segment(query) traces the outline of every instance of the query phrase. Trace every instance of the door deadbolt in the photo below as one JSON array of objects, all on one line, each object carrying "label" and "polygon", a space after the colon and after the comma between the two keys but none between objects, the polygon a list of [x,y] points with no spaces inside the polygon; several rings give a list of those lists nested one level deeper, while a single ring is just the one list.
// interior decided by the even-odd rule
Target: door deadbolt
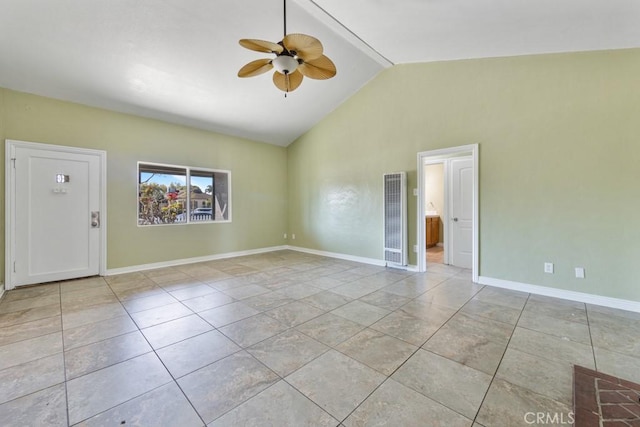
[{"label": "door deadbolt", "polygon": [[100,226],[100,212],[98,211],[92,211],[91,214],[91,227],[94,228],[99,228]]}]

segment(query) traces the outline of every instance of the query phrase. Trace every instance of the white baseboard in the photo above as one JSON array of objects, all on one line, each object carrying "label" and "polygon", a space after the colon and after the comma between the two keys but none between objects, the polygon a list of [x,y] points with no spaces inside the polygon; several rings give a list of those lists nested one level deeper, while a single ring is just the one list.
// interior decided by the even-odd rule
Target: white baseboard
[{"label": "white baseboard", "polygon": [[305,248],[301,247],[293,246],[287,246],[287,250],[288,249],[295,251],[333,258],[357,262],[367,264],[379,266],[386,266],[386,262],[384,260],[361,257],[350,255]]},{"label": "white baseboard", "polygon": [[[287,249],[295,251],[333,258],[378,266],[387,267],[387,264],[384,260],[355,256],[346,254],[323,251],[294,246],[287,246]],[[399,266],[397,265],[389,265],[388,267],[408,271],[417,272],[418,270],[416,265]]]},{"label": "white baseboard", "polygon": [[[387,266],[384,260],[356,256],[287,245],[242,251],[225,253],[206,256],[182,259],[110,269],[105,272],[107,276],[189,264],[265,253],[282,250],[289,250],[316,255],[379,266]],[[483,276],[479,276],[478,280],[479,284],[519,291],[602,306],[636,312],[640,312],[640,302],[578,292],[523,283]],[[416,272],[418,266],[408,265],[405,270]],[[4,293],[4,289],[0,288],[0,299]]]},{"label": "white baseboard", "polygon": [[[386,262],[383,260],[361,257],[338,253],[317,250],[294,246],[286,245],[284,246],[270,247],[251,250],[234,252],[182,259],[173,260],[162,262],[130,266],[119,268],[109,269],[105,272],[107,276],[129,273],[148,270],[196,263],[230,258],[271,252],[281,250],[291,250],[299,252],[339,259],[357,262],[365,264],[380,266],[386,266]],[[417,266],[409,265],[405,269],[408,271],[417,271]],[[392,267],[394,268],[403,269],[402,267]]]},{"label": "white baseboard", "polygon": [[286,250],[288,246],[277,246],[275,247],[271,247],[234,252],[225,253],[184,259],[173,260],[162,262],[138,265],[112,269],[108,269],[105,274],[108,276],[148,270],[196,263],[230,258],[251,255],[266,253],[281,250]]},{"label": "white baseboard", "polygon": [[516,282],[488,277],[480,276],[478,284],[486,285],[519,291],[546,296],[608,307],[640,313],[640,302],[578,292]]}]

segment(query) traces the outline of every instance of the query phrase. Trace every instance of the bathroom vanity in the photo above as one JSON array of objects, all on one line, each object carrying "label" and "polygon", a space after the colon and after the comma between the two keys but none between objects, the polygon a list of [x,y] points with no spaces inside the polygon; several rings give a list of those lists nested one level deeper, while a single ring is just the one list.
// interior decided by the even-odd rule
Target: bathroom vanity
[{"label": "bathroom vanity", "polygon": [[436,246],[439,241],[439,232],[440,224],[439,226],[440,217],[437,215],[427,215],[425,218],[426,244],[426,248]]}]

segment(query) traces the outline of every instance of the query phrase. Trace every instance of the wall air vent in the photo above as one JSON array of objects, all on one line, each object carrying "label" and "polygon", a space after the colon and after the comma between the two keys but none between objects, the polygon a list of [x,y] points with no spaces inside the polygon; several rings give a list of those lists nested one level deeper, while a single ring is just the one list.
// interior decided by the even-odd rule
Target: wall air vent
[{"label": "wall air vent", "polygon": [[384,182],[384,258],[388,266],[403,267],[407,265],[407,209],[406,172],[400,172],[396,173],[383,174]]}]

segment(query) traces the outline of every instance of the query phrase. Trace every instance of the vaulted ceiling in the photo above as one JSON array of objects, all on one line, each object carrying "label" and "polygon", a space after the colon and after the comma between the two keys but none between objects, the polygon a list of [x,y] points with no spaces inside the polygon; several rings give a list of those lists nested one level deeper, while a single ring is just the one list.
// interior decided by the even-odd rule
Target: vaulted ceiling
[{"label": "vaulted ceiling", "polygon": [[397,64],[488,57],[640,47],[640,1],[631,0],[289,0],[287,4],[287,33],[306,33],[321,40],[326,54],[337,66],[337,76],[329,80],[305,79],[299,89],[286,96],[272,84],[271,73],[245,79],[237,78],[238,69],[249,61],[270,56],[242,48],[237,41],[245,37],[279,42],[283,35],[283,0],[118,0],[98,1],[76,0],[0,0],[0,87],[12,89],[177,123],[284,146],[307,131],[384,69]]}]

